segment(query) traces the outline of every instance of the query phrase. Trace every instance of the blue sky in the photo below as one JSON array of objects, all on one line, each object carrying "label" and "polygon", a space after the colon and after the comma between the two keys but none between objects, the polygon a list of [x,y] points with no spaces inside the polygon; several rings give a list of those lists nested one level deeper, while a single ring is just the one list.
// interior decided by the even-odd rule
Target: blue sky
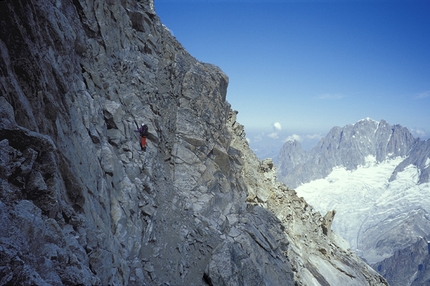
[{"label": "blue sky", "polygon": [[400,124],[413,132],[414,136],[426,139],[430,137],[430,1],[356,1],[352,0],[310,1],[202,0],[155,0],[155,9],[163,24],[167,26],[187,51],[199,60],[217,65],[230,77],[227,98],[235,110],[239,110],[238,121],[244,125],[251,146],[260,157],[275,156],[287,138],[298,138],[306,149],[311,147],[334,126],[343,126],[367,117],[377,120],[384,119],[391,124]]}]

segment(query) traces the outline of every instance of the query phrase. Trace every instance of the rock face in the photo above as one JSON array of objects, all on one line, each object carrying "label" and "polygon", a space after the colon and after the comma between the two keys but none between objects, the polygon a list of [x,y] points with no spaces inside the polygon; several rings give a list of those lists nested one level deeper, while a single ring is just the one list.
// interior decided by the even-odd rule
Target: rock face
[{"label": "rock face", "polygon": [[[334,127],[329,132],[313,149],[307,152],[302,149],[299,142],[293,141],[286,142],[279,154],[278,159],[278,171],[279,179],[291,188],[295,188],[302,184],[317,179],[324,178],[332,171],[334,167],[342,166],[349,170],[355,170],[358,166],[366,164],[366,157],[370,155],[375,157],[377,162],[396,157],[409,155],[412,149],[420,148],[418,146],[422,145],[418,139],[414,139],[412,135],[406,128],[399,125],[392,126],[383,120],[379,122],[366,118],[353,125],[347,125],[343,127]],[[428,182],[428,170],[421,174],[421,182]],[[425,156],[421,156],[420,160],[425,162]],[[412,157],[420,155],[415,153]],[[429,144],[425,144],[428,149]]]},{"label": "rock face", "polygon": [[374,268],[386,278],[390,285],[394,286],[415,285],[428,285],[430,277],[430,274],[428,270],[430,265],[430,254],[429,241],[425,238],[421,237],[417,242],[404,249],[396,251],[396,252],[393,256],[373,265]]},{"label": "rock face", "polygon": [[[276,180],[276,171],[271,160],[260,162],[250,150],[244,137],[243,130],[226,100],[227,76],[216,66],[199,62],[189,55],[161,23],[155,12],[152,1],[110,0],[36,1],[0,1],[1,24],[0,29],[0,115],[0,285],[78,285],[387,285],[384,279],[348,250],[343,240],[328,230],[324,218],[292,191]],[[141,152],[135,128],[142,123],[149,125],[148,147],[146,152]]]}]

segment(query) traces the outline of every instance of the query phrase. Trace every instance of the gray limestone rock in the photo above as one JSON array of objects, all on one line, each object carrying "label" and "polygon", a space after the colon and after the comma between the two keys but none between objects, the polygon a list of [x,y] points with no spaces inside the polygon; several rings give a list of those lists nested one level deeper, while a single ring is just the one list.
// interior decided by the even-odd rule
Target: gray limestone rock
[{"label": "gray limestone rock", "polygon": [[327,212],[325,216],[323,218],[321,226],[325,235],[330,236],[332,232],[331,227],[336,211],[334,210]]},{"label": "gray limestone rock", "polygon": [[[244,138],[243,126],[237,123],[226,99],[228,77],[216,66],[199,62],[186,52],[156,16],[153,1],[112,0],[108,1],[91,0],[41,1],[0,1],[1,24],[0,29],[0,104],[0,284],[73,285],[198,285],[218,284],[239,285],[304,285],[316,281],[334,281],[333,285],[346,285],[337,276],[365,285],[385,285],[382,279],[355,256],[339,246],[341,240],[333,240],[322,233],[320,215],[312,213],[308,205],[276,181],[276,171],[271,161],[260,162],[250,150]],[[147,152],[141,152],[135,128],[144,122],[149,128]],[[318,270],[321,265],[335,265],[328,271]],[[311,273],[305,269],[318,269]]]},{"label": "gray limestone rock", "polygon": [[[282,252],[286,250],[288,244],[281,228],[280,222],[274,219],[271,213],[257,206],[251,207],[249,209],[251,215],[246,219],[246,223],[240,224],[236,227],[231,229],[226,240],[217,247],[213,252],[210,260],[206,268],[204,278],[209,285],[281,285],[293,280],[293,274]],[[253,249],[257,251],[249,252],[249,249]]]}]

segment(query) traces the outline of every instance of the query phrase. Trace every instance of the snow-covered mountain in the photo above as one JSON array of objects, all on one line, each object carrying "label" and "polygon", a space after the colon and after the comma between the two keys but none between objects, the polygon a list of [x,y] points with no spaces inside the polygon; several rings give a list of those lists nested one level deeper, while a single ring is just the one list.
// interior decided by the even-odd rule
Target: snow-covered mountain
[{"label": "snow-covered mountain", "polygon": [[317,146],[308,152],[304,151],[298,142],[287,142],[279,153],[278,178],[291,188],[295,188],[299,196],[303,196],[307,201],[323,214],[330,210],[336,210],[336,216],[332,226],[333,230],[346,239],[357,253],[371,264],[380,261],[392,255],[395,250],[402,249],[415,242],[421,236],[430,235],[430,186],[429,182],[430,162],[430,140],[424,141],[414,138],[406,128],[399,125],[392,126],[383,120],[379,122],[367,118],[345,127],[335,127],[321,140]]},{"label": "snow-covered mountain", "polygon": [[[321,139],[317,146],[307,152],[303,150],[299,142],[295,141],[289,141],[285,143],[280,152],[278,158],[278,177],[290,187],[295,188],[302,184],[317,179],[324,178],[332,171],[334,167],[342,166],[349,170],[353,170],[366,163],[366,157],[370,155],[374,156],[377,162],[381,162],[387,159],[395,158],[399,156],[406,157],[415,146],[419,145],[420,140],[414,138],[407,128],[397,125],[392,126],[382,119],[379,123],[367,117],[353,125],[347,125],[343,127],[335,127],[331,129],[325,138]],[[420,160],[413,159],[414,163]]]}]

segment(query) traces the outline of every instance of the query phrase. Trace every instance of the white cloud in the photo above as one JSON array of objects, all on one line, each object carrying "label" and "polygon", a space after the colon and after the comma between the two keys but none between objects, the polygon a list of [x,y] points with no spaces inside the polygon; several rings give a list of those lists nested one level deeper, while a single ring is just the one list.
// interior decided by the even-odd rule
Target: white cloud
[{"label": "white cloud", "polygon": [[271,133],[268,135],[267,136],[273,139],[278,139],[279,137],[279,136],[277,132],[272,132],[274,133]]},{"label": "white cloud", "polygon": [[282,142],[286,142],[297,141],[301,142],[303,139],[300,135],[294,134],[289,136]]},{"label": "white cloud", "polygon": [[280,131],[281,129],[282,131],[282,127],[280,123],[279,122],[275,122],[273,125],[273,126],[275,129]]},{"label": "white cloud", "polygon": [[415,95],[415,98],[418,99],[430,98],[430,90],[427,91],[419,93],[416,97]]},{"label": "white cloud", "polygon": [[322,138],[323,138],[323,136],[319,134],[308,134],[307,133],[306,138],[311,140],[318,139],[318,140]]},{"label": "white cloud", "polygon": [[426,131],[425,131],[421,129],[411,129],[411,133],[412,133],[414,137],[420,138],[422,139],[427,137],[427,135]]},{"label": "white cloud", "polygon": [[345,97],[344,95],[340,94],[320,94],[316,96],[317,99],[326,100],[330,100],[341,99]]},{"label": "white cloud", "polygon": [[253,138],[253,142],[258,142],[263,141],[263,139],[264,133],[260,133],[262,134],[255,135]]}]

